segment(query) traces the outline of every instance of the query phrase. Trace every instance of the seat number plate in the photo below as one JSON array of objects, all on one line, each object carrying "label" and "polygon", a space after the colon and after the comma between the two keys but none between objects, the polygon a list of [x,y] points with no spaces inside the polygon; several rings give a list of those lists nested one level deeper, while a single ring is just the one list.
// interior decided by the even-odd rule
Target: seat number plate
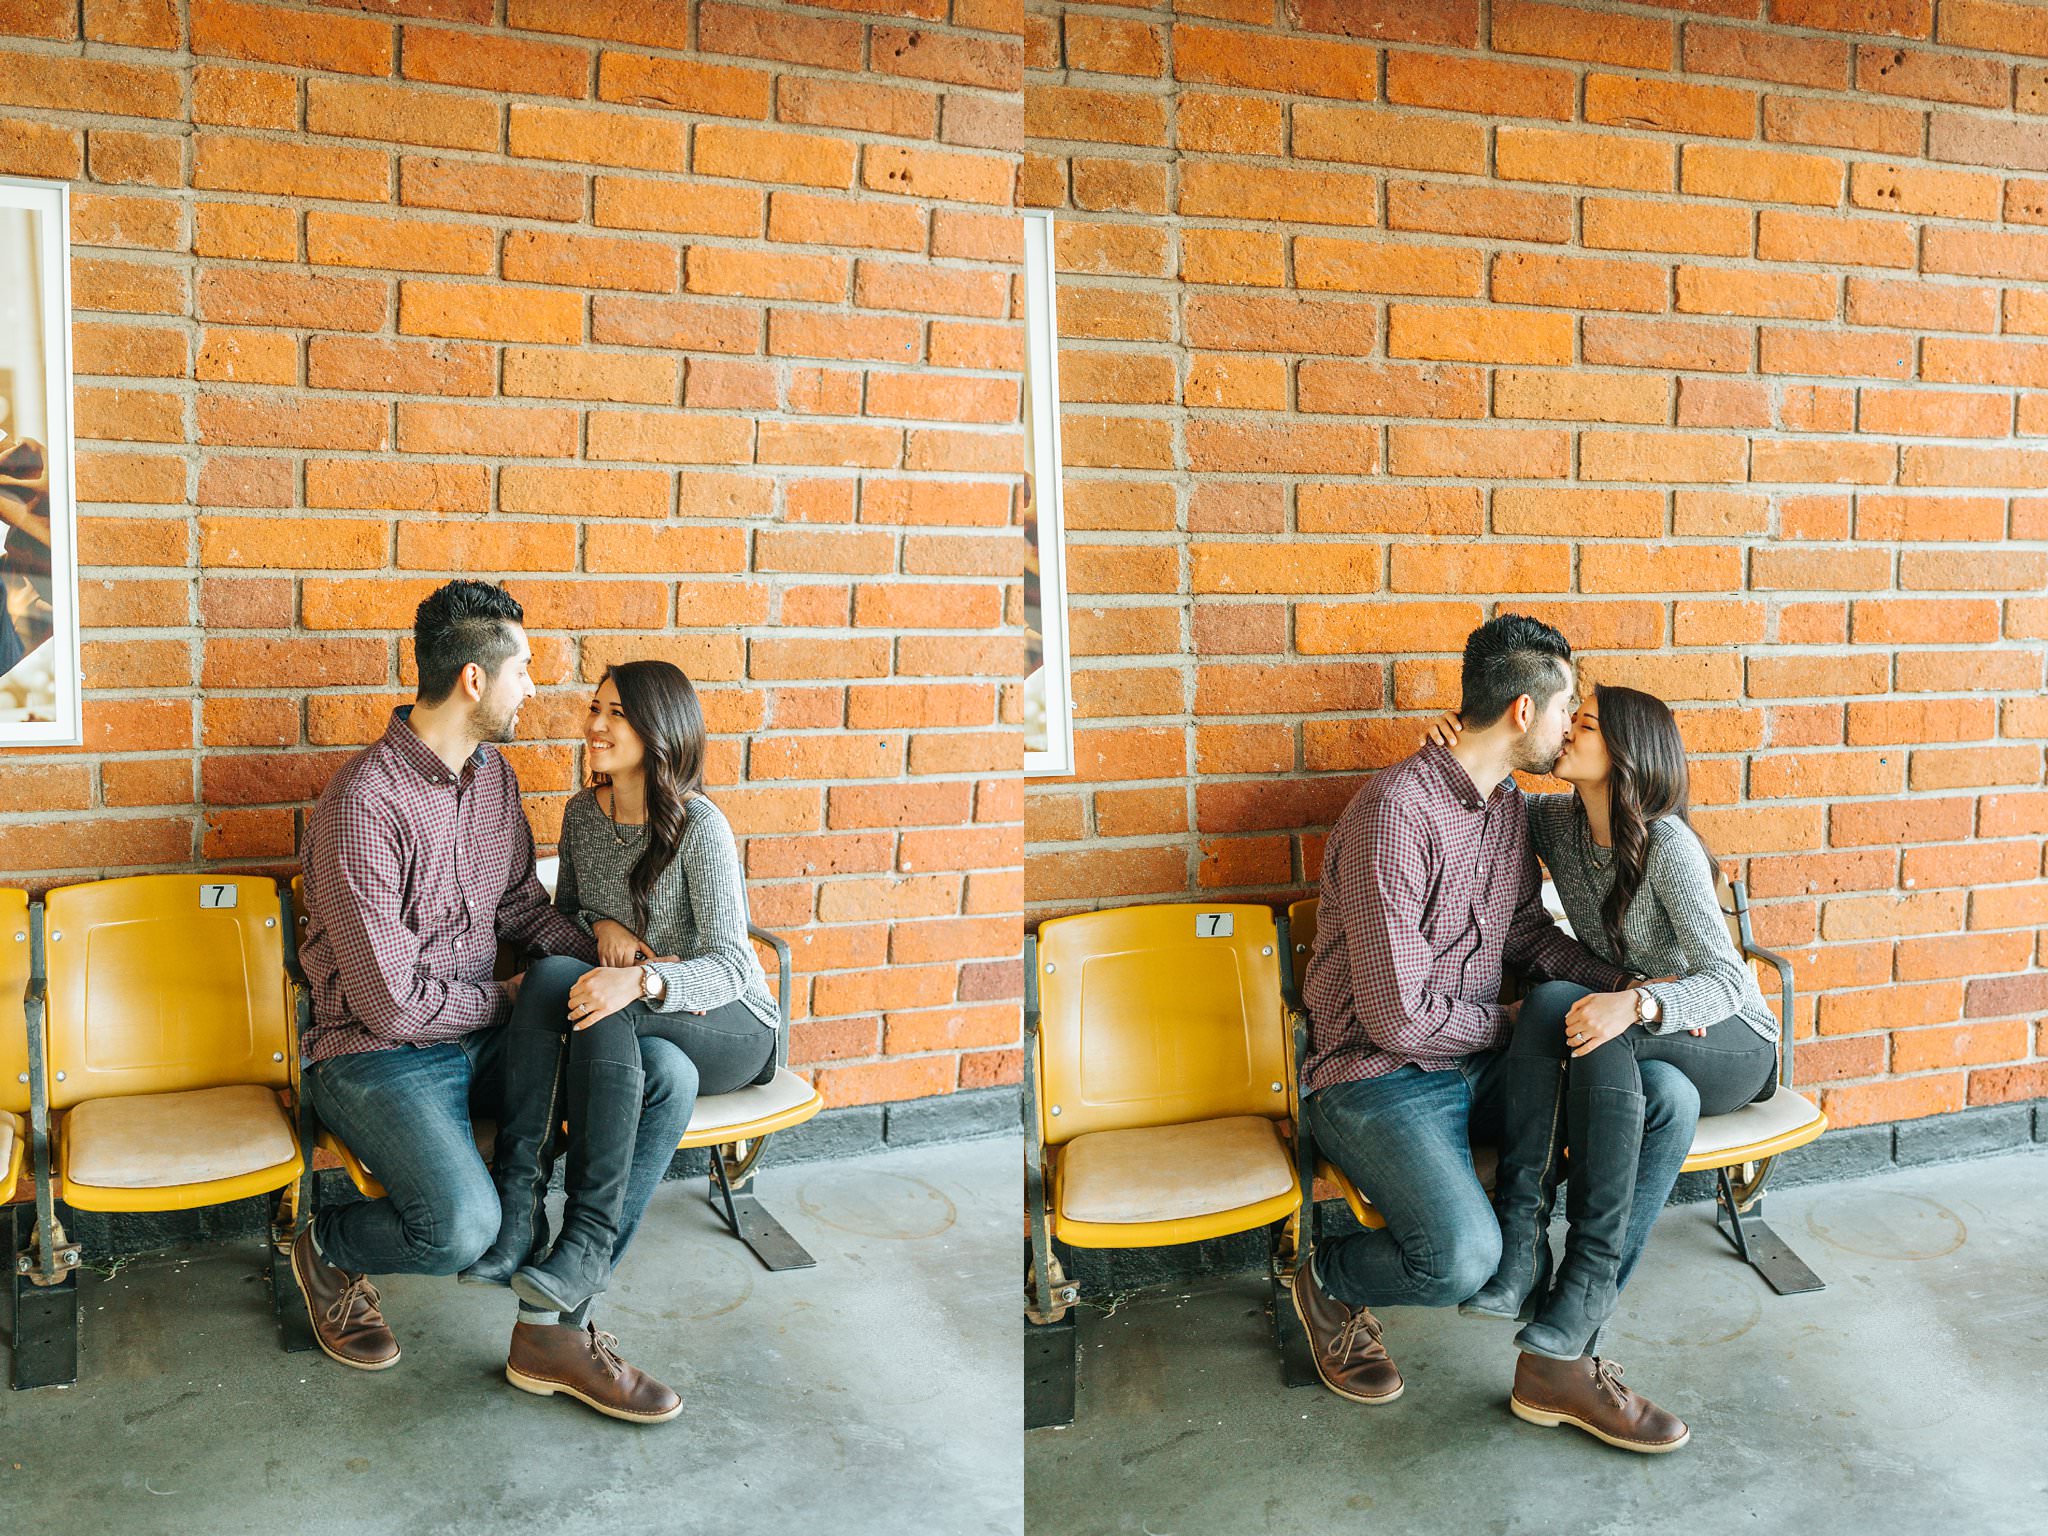
[{"label": "seat number plate", "polygon": [[199,889],[199,907],[204,908],[235,908],[238,903],[238,886],[231,884],[203,884]]},{"label": "seat number plate", "polygon": [[1197,912],[1195,916],[1197,935],[1201,937],[1228,937],[1234,934],[1234,914],[1226,912]]}]

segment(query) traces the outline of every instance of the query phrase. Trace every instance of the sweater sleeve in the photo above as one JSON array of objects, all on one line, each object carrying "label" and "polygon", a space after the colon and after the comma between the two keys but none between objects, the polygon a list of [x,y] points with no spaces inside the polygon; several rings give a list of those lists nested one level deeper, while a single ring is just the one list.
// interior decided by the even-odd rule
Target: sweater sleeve
[{"label": "sweater sleeve", "polygon": [[1644,884],[1665,912],[1685,958],[1685,973],[1677,981],[1650,984],[1646,988],[1660,1005],[1660,1016],[1649,1029],[1658,1035],[1713,1025],[1744,1011],[1748,973],[1729,936],[1725,918],[1715,897],[1714,872],[1701,843],[1680,821],[1667,817],[1653,823]]},{"label": "sweater sleeve", "polygon": [[664,995],[652,1005],[657,1011],[702,1013],[740,998],[760,965],[749,944],[745,890],[737,847],[728,822],[700,797],[691,803],[686,819],[686,833],[678,858],[684,876],[678,898],[687,904],[696,936],[695,953],[654,965],[664,982]]}]

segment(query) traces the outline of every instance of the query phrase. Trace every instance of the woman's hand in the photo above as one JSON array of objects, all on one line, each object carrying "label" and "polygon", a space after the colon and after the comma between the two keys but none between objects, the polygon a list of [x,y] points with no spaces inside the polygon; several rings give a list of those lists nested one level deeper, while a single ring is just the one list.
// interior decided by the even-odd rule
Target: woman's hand
[{"label": "woman's hand", "polygon": [[1636,1001],[1633,991],[1589,994],[1573,1004],[1567,1014],[1565,1024],[1566,1042],[1573,1056],[1583,1056],[1623,1033],[1636,1019]]},{"label": "woman's hand", "polygon": [[612,968],[632,966],[648,958],[648,947],[645,942],[620,923],[607,918],[599,918],[593,925],[593,936],[596,942],[601,966]]},{"label": "woman's hand", "polygon": [[1425,740],[1448,749],[1455,745],[1462,731],[1462,719],[1457,711],[1447,711],[1429,726],[1425,734]]},{"label": "woman's hand", "polygon": [[600,967],[588,971],[573,984],[568,1001],[568,1016],[572,1029],[582,1030],[627,1007],[642,998],[641,971],[637,965],[619,967]]}]

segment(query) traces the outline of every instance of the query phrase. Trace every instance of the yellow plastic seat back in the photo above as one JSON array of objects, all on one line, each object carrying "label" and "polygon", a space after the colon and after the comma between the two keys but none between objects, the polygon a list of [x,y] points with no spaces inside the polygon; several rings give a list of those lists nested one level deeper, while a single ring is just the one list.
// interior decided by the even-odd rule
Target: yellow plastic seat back
[{"label": "yellow plastic seat back", "polygon": [[1289,1115],[1289,1044],[1281,992],[1277,926],[1270,908],[1255,904],[1178,904],[1128,907],[1049,920],[1039,929],[1037,958],[1040,1005],[1041,1128],[1045,1145],[1058,1145],[1090,1132],[1183,1123],[1250,1114],[1282,1119]]},{"label": "yellow plastic seat back", "polygon": [[268,876],[151,875],[103,881],[53,890],[46,896],[51,1104],[62,1109],[86,1100],[244,1084],[289,1085],[288,1032],[279,893]]},{"label": "yellow plastic seat back", "polygon": [[30,1090],[25,1078],[28,1066],[26,996],[32,961],[29,918],[30,901],[26,890],[0,888],[0,1110],[26,1115],[30,1106]]}]

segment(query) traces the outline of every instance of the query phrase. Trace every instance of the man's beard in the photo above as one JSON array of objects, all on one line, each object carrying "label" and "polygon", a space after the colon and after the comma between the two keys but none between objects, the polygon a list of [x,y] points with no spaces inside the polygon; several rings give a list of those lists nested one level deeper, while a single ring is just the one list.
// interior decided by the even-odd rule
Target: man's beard
[{"label": "man's beard", "polygon": [[489,714],[481,706],[472,718],[471,733],[475,741],[499,744],[515,740],[518,705],[504,707],[501,713]]},{"label": "man's beard", "polygon": [[1525,737],[1521,750],[1516,755],[1513,766],[1518,771],[1547,776],[1553,773],[1564,752],[1564,743],[1562,739],[1553,744],[1546,755],[1539,755],[1529,750],[1530,742]]}]

